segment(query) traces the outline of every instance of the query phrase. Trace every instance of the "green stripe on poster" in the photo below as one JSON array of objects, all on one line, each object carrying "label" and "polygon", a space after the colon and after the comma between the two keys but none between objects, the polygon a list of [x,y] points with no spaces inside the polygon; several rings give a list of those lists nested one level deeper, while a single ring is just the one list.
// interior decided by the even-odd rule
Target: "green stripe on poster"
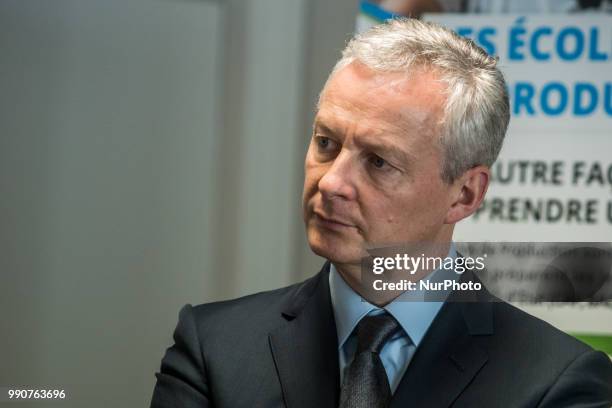
[{"label": "green stripe on poster", "polygon": [[612,335],[587,334],[581,333],[571,333],[573,336],[594,348],[594,349],[602,351],[608,354],[608,355],[612,355]]}]

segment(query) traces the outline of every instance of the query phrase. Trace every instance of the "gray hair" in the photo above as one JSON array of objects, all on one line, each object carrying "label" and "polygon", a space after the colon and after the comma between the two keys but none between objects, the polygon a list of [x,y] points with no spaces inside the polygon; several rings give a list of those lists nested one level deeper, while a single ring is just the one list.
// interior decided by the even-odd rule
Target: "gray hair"
[{"label": "gray hair", "polygon": [[409,72],[411,68],[431,68],[446,85],[447,95],[444,117],[441,124],[440,143],[443,154],[442,179],[450,183],[469,169],[477,165],[485,165],[491,167],[499,154],[510,118],[508,95],[503,75],[497,67],[497,59],[488,55],[484,50],[473,42],[438,24],[405,18],[399,18],[374,27],[362,34],[357,35],[348,43],[330,76],[356,60],[376,72]]}]

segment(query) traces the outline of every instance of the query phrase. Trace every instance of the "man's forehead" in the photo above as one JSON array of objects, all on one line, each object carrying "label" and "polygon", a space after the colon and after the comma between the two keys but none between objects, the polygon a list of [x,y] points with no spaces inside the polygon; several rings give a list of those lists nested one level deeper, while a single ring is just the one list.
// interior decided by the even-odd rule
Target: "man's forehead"
[{"label": "man's forehead", "polygon": [[[427,129],[414,129],[425,126],[428,130],[436,127],[442,117],[446,98],[445,91],[446,87],[434,73],[421,70],[415,70],[411,73],[378,73],[361,64],[355,62],[337,71],[328,82],[321,95],[316,121],[325,122],[341,120],[344,112],[360,115],[359,120],[366,123],[369,119],[375,119],[385,118],[387,130],[391,128],[398,128],[402,130],[422,131]],[[382,126],[379,121],[376,126]]]},{"label": "man's forehead", "polygon": [[[333,132],[342,132],[344,126],[349,127],[358,122],[358,127],[366,130],[372,135],[394,131],[409,133],[417,131],[422,132],[436,127],[438,120],[437,116],[425,108],[397,106],[396,110],[391,110],[379,105],[368,109],[354,106],[341,99],[329,99],[326,104],[321,104],[314,121],[314,126]],[[360,116],[355,118],[355,112]]]},{"label": "man's forehead", "polygon": [[372,93],[382,93],[389,97],[408,98],[420,97],[425,102],[444,102],[446,95],[447,87],[437,70],[424,67],[416,66],[404,72],[382,72],[376,71],[357,61],[354,61],[333,74],[323,90],[322,97],[329,93],[333,94],[343,89],[352,89],[356,91]]}]

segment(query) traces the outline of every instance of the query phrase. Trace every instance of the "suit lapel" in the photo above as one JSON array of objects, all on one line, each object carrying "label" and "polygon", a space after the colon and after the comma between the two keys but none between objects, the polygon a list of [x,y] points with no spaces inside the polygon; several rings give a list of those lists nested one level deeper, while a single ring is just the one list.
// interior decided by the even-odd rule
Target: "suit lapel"
[{"label": "suit lapel", "polygon": [[[408,407],[447,407],[452,404],[488,360],[487,352],[481,345],[488,335],[493,334],[492,303],[479,301],[485,299],[466,299],[462,294],[452,293],[438,314],[416,352],[393,397],[391,408]],[[471,279],[473,277],[464,276],[461,280]]]},{"label": "suit lapel", "polygon": [[283,313],[284,324],[272,332],[269,337],[271,349],[279,377],[285,402],[288,408],[337,407],[339,395],[339,375],[337,341],[337,336],[330,296],[328,279],[330,263],[326,263],[319,274],[301,285],[289,301]]}]

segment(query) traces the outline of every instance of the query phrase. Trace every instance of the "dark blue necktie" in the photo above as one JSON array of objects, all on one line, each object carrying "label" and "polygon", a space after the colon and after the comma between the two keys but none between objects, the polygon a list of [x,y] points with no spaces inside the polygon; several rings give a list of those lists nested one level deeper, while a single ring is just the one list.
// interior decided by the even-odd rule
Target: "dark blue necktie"
[{"label": "dark blue necktie", "polygon": [[355,356],[347,371],[342,385],[339,408],[388,408],[391,398],[391,392],[388,378],[379,354],[385,344],[400,327],[398,322],[388,313],[364,317],[356,327],[356,332],[358,341]]}]

